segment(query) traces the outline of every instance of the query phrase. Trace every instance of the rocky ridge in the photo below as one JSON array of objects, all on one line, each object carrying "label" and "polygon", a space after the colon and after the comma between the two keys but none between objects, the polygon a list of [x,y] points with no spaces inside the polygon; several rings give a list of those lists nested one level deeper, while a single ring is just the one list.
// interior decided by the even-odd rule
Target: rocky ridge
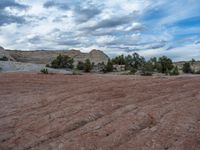
[{"label": "rocky ridge", "polygon": [[109,58],[106,54],[99,50],[95,50],[95,49],[92,50],[88,53],[83,53],[79,50],[75,50],[73,49],[71,50],[58,50],[54,51],[46,50],[25,51],[17,50],[4,50],[4,53],[8,54],[8,56],[19,62],[29,63],[42,64],[48,64],[60,54],[69,56],[73,58],[74,58],[76,64],[79,61],[85,61],[85,59],[89,59],[96,64],[103,62],[107,62]]}]

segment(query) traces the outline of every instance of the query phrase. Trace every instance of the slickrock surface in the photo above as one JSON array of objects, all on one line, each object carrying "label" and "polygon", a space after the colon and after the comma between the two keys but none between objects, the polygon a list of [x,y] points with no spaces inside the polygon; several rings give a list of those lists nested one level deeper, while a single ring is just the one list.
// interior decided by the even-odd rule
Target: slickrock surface
[{"label": "slickrock surface", "polygon": [[0,61],[0,73],[3,72],[34,72],[39,73],[41,69],[47,68],[50,74],[51,73],[55,73],[68,74],[72,74],[72,71],[68,71],[64,69],[57,69],[49,68],[48,69],[45,64],[40,64],[24,63],[12,61]]},{"label": "slickrock surface", "polygon": [[35,74],[15,73],[5,74],[0,74],[0,150],[96,150],[94,149],[103,150],[200,150],[200,77],[147,77],[125,76],[103,75],[84,75],[80,76],[60,75],[49,75]]}]

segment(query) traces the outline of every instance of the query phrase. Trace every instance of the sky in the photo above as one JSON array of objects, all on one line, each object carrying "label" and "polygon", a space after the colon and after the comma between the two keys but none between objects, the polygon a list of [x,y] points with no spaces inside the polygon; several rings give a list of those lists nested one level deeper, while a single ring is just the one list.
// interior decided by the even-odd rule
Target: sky
[{"label": "sky", "polygon": [[136,52],[147,58],[166,55],[174,60],[180,61],[181,60],[200,59],[200,4],[199,0],[0,0],[0,45],[7,49],[30,50],[61,50],[78,49],[84,52],[88,52],[92,49],[98,49],[103,51],[108,55],[112,57],[121,54],[129,54]]}]

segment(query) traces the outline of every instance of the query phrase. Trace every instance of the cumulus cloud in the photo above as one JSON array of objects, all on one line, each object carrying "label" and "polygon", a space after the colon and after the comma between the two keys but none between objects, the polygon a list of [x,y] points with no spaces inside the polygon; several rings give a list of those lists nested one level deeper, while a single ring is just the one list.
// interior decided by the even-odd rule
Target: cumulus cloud
[{"label": "cumulus cloud", "polygon": [[3,25],[12,23],[16,23],[20,24],[25,23],[25,19],[22,17],[15,16],[6,14],[7,13],[0,12],[0,19],[1,17],[0,22],[0,26]]},{"label": "cumulus cloud", "polygon": [[85,0],[86,1],[78,0],[55,0],[42,0],[27,1],[21,0],[0,0],[0,45],[6,47],[4,48],[31,50],[38,49],[68,49],[75,48],[87,51],[94,47],[102,50],[111,56],[123,53],[131,53],[136,51],[148,57],[155,55],[168,55],[176,60],[196,58],[196,59],[200,58],[200,51],[199,44],[200,38],[199,15],[200,5],[198,5],[198,0],[164,0],[160,1],[156,0],[117,0],[113,1]]},{"label": "cumulus cloud", "polygon": [[107,35],[108,36],[101,36],[96,40],[98,44],[103,44],[103,45],[111,43],[115,41],[116,39],[116,37]]},{"label": "cumulus cloud", "polygon": [[7,24],[13,23],[17,22],[15,23],[21,24],[25,22],[25,19],[22,17],[16,16],[7,11],[9,8],[12,9],[16,9],[20,10],[28,8],[27,7],[26,5],[20,4],[16,2],[13,0],[1,0],[0,3],[0,26]]},{"label": "cumulus cloud", "polygon": [[13,7],[23,9],[21,8],[25,8],[28,6],[15,2],[15,0],[1,0],[0,3],[0,10],[2,10],[7,7]]}]

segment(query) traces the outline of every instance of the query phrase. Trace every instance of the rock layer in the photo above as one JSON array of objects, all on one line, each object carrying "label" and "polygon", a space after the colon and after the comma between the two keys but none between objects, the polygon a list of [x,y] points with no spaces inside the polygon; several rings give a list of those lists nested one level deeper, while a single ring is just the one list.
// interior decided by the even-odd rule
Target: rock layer
[{"label": "rock layer", "polygon": [[144,150],[200,150],[200,77],[148,77],[126,76],[102,75],[84,75],[80,76],[58,75],[48,75],[14,73],[10,74],[0,74],[0,150],[7,150],[72,150]]},{"label": "rock layer", "polygon": [[50,51],[46,50],[30,51],[9,50],[6,51],[6,52],[17,61],[22,62],[29,63],[44,64],[48,64],[60,54],[65,55],[67,55],[73,58],[74,58],[76,64],[79,61],[85,61],[85,59],[89,59],[96,64],[103,62],[107,62],[109,57],[106,54],[99,50],[92,50],[91,52],[87,53],[82,53],[82,52],[78,50],[60,51]]}]

